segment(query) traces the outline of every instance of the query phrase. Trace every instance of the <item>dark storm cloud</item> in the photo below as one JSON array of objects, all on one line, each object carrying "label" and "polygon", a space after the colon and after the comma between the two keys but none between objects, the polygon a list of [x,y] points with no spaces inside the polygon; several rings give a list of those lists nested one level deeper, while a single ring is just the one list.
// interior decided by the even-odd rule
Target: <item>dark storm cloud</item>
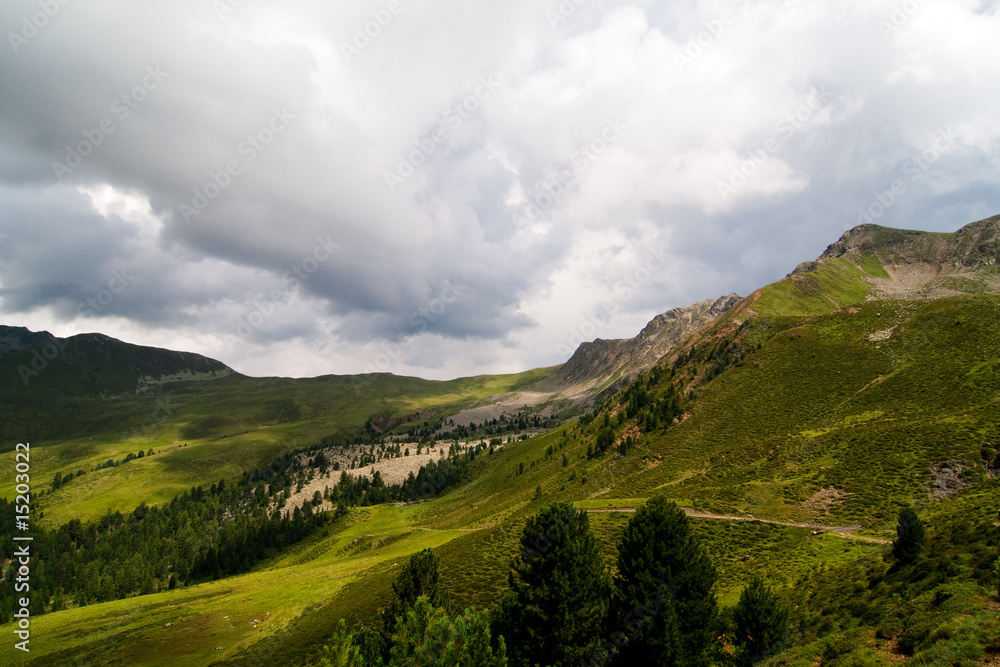
[{"label": "dark storm cloud", "polygon": [[[242,4],[222,12],[213,2],[117,2],[88,3],[7,2],[0,11],[0,196],[0,312],[11,323],[133,330],[145,340],[193,345],[211,353],[225,340],[226,361],[260,372],[360,370],[385,341],[414,340],[387,370],[467,373],[557,363],[554,345],[610,298],[616,314],[596,335],[632,335],[655,312],[731,291],[749,292],[813,257],[866,214],[883,225],[949,230],[1000,208],[997,188],[998,64],[982,57],[1000,35],[995,3],[924,4],[900,16],[890,1],[838,4],[714,0],[701,2],[467,3],[426,2],[298,3],[290,6]],[[906,192],[881,210],[871,204],[898,180]]]}]

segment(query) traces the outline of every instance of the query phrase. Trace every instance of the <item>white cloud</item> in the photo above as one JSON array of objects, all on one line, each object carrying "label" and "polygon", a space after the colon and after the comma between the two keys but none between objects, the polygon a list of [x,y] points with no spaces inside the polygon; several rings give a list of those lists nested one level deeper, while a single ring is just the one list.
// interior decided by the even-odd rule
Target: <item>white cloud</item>
[{"label": "white cloud", "polygon": [[[0,235],[0,311],[6,323],[48,328],[58,334],[95,329],[140,342],[202,351],[249,373],[297,375],[360,371],[401,336],[414,336],[386,370],[436,377],[513,370],[561,360],[555,350],[606,301],[617,305],[595,336],[631,336],[657,311],[734,291],[748,292],[820,253],[938,132],[951,129],[956,139],[878,222],[911,228],[952,229],[999,207],[1000,61],[985,56],[1000,37],[1000,18],[975,2],[925,3],[901,17],[893,0],[828,5],[777,0],[663,3],[591,0],[555,21],[556,3],[513,2],[471,5],[403,0],[399,12],[386,19],[384,2],[241,5],[221,18],[205,3],[139,4],[122,1],[67,7],[40,35],[0,62]],[[51,166],[108,117],[114,128],[60,184]],[[119,268],[136,277],[103,311],[81,314],[78,304],[100,292]],[[178,210],[235,162],[238,171],[190,224]],[[168,73],[124,118],[112,106],[141,83],[150,66]],[[664,268],[627,294],[615,285],[641,268],[654,247],[669,257]],[[434,319],[413,317],[440,295],[447,280],[468,292]],[[16,27],[33,2],[4,4],[0,24]],[[237,329],[269,304],[275,307],[247,336]],[[279,133],[268,127],[276,108],[293,117]],[[312,257],[316,267],[295,283],[287,275]],[[319,238],[337,246],[323,261],[313,257]],[[391,190],[387,171],[402,178]]]}]

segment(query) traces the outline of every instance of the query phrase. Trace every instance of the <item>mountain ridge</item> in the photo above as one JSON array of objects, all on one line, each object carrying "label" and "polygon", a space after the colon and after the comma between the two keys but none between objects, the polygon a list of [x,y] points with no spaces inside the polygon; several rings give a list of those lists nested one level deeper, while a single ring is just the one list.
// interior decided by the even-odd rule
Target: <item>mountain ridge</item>
[{"label": "mountain ridge", "polygon": [[[51,664],[86,654],[127,662],[181,647],[226,664],[241,664],[254,655],[282,655],[286,664],[313,664],[342,617],[349,629],[377,622],[395,570],[413,554],[430,547],[441,558],[441,590],[459,607],[489,608],[501,600],[524,523],[545,504],[567,501],[586,511],[606,563],[612,563],[630,510],[661,493],[685,509],[717,568],[720,605],[735,605],[745,580],[764,574],[801,630],[781,660],[796,664],[836,661],[875,665],[874,657],[952,665],[941,656],[995,654],[1000,648],[990,567],[997,554],[995,522],[1000,501],[1000,356],[1000,296],[987,290],[995,253],[939,235],[885,235],[864,228],[812,267],[761,288],[737,303],[722,303],[710,322],[690,332],[648,371],[607,396],[579,419],[521,437],[482,423],[467,438],[487,444],[465,478],[445,494],[411,503],[356,505],[301,547],[283,550],[259,569],[209,582],[182,579],[177,589],[166,591],[168,572],[155,572],[158,596],[137,596],[37,617],[39,631],[51,637],[40,649]],[[452,437],[433,438],[435,425],[468,400],[529,394],[559,372],[553,368],[472,394],[476,381],[436,383],[433,396],[418,396],[423,383],[372,374],[362,403],[345,378],[280,379],[224,378],[212,383],[179,383],[150,388],[151,396],[91,401],[60,416],[54,400],[38,413],[51,422],[72,423],[70,438],[32,443],[33,474],[87,470],[85,475],[44,495],[46,520],[53,528],[72,518],[97,519],[106,511],[160,505],[193,487],[231,481],[298,448],[300,466],[287,483],[290,491],[316,471],[315,447],[336,444],[336,429],[360,425],[368,415],[409,415],[408,446],[445,447]],[[925,561],[933,573],[917,580],[893,563],[886,542],[892,538],[899,507],[913,506],[928,526]],[[124,439],[82,423],[99,407],[116,416],[133,401],[135,419],[147,418],[155,397],[173,412]],[[633,340],[588,343],[575,364],[585,380],[588,356],[615,345],[624,369],[623,347],[631,341],[638,354],[677,322],[693,327],[695,316],[657,316]],[[914,300],[881,298],[879,283],[911,269],[932,282],[962,278],[943,299],[931,290],[909,292]],[[105,637],[81,632],[113,614],[122,616],[122,639],[109,649]],[[155,453],[108,469],[94,464],[123,458],[138,449]],[[853,540],[823,532],[836,526],[860,526]],[[963,248],[987,261],[963,262]],[[220,544],[207,532],[201,550]],[[217,632],[199,636],[199,625]]]},{"label": "mountain ridge", "polygon": [[236,372],[221,362],[196,353],[133,344],[99,333],[78,334],[65,338],[57,337],[46,331],[33,332],[26,328],[0,325],[0,369],[4,376],[17,375],[25,390],[110,395],[139,392],[143,385],[165,381],[164,376],[180,376],[189,379],[200,376],[223,377]]}]

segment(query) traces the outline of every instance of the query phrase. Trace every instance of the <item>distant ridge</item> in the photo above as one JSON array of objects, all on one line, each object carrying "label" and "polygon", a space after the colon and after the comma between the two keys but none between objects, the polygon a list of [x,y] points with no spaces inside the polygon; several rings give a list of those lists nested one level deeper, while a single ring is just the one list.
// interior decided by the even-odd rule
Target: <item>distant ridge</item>
[{"label": "distant ridge", "polygon": [[693,332],[713,321],[741,301],[742,297],[735,293],[715,299],[710,299],[683,307],[672,309],[653,318],[636,337],[625,339],[599,339],[581,344],[572,356],[547,382],[560,387],[584,384],[600,386],[613,379],[631,380],[640,373],[650,368],[661,358]]},{"label": "distant ridge", "polygon": [[46,331],[33,332],[24,327],[13,327],[0,325],[0,358],[30,347],[54,341],[56,338]]},{"label": "distant ridge", "polygon": [[4,387],[15,386],[20,391],[36,391],[55,392],[68,395],[108,395],[135,394],[145,386],[170,380],[223,377],[235,373],[232,369],[220,362],[197,354],[129,344],[102,334],[91,333],[59,338],[45,331],[33,332],[25,327],[0,326],[0,377],[4,378]]}]

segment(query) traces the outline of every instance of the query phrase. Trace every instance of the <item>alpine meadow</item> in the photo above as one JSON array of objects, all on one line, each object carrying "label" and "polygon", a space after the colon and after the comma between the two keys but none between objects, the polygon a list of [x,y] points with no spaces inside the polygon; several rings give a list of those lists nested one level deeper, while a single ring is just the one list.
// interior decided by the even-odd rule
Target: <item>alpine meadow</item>
[{"label": "alpine meadow", "polygon": [[[97,333],[60,337],[15,326],[0,326],[0,425],[4,471],[30,462],[30,500],[13,473],[0,478],[0,542],[31,548],[24,560],[5,552],[0,600],[0,663],[7,665],[213,665],[224,666],[524,665],[996,665],[1000,654],[1000,215],[941,233],[862,224],[847,231],[817,258],[744,297],[732,294],[661,313],[633,338],[582,342],[566,363],[516,373],[434,381],[382,372],[305,378],[251,377],[198,354],[134,345]],[[30,616],[30,654],[13,648]],[[30,570],[30,595],[13,586]],[[30,529],[17,528],[30,502]]]},{"label": "alpine meadow", "polygon": [[295,0],[0,0],[0,667],[1000,667],[1000,57],[1000,0]]}]

